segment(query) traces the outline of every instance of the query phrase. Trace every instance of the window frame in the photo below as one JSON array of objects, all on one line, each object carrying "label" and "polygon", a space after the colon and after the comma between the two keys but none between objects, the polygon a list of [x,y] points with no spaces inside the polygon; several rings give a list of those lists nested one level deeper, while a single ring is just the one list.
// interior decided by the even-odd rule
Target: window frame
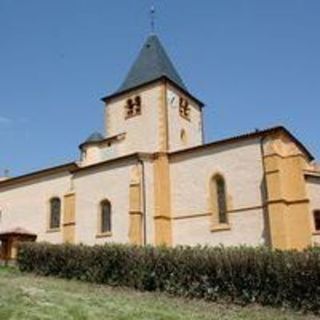
[{"label": "window frame", "polygon": [[126,101],[125,108],[125,118],[126,120],[142,114],[142,100],[140,95],[136,95],[136,96],[128,98]]},{"label": "window frame", "polygon": [[[99,213],[98,222],[98,237],[105,236],[111,236],[112,234],[112,206],[111,202],[107,199],[103,199],[105,200],[100,201],[98,215]],[[108,205],[109,210],[108,214],[109,214],[108,222],[105,224],[109,226],[105,230],[104,225],[104,216],[105,212],[104,211],[104,206],[107,205]]]},{"label": "window frame", "polygon": [[191,121],[191,115],[190,117],[191,112],[191,108],[188,99],[185,98],[180,96],[179,99],[179,115],[186,120]]},{"label": "window frame", "polygon": [[[320,209],[316,209],[314,210],[313,211],[313,222],[314,230],[316,233],[320,233]],[[315,216],[319,215],[318,216],[318,217]],[[319,219],[318,221],[316,220]]]},{"label": "window frame", "polygon": [[227,224],[228,222],[227,211],[227,201],[226,186],[224,178],[221,176],[217,176],[216,178],[215,176],[216,192],[216,197],[218,213],[218,218],[219,224]]},{"label": "window frame", "polygon": [[[222,174],[218,173],[212,175],[209,183],[210,193],[210,202],[212,222],[212,226],[211,231],[228,230],[230,229],[230,225],[228,213],[229,208],[228,203],[228,196],[226,180]],[[221,189],[221,184],[222,186],[223,189]],[[218,186],[220,182],[220,187]],[[223,196],[223,199],[220,197]]]},{"label": "window frame", "polygon": [[[60,230],[62,221],[62,201],[60,197],[56,196],[49,198],[49,208],[48,227],[48,231],[56,231]],[[59,217],[58,222],[57,224],[53,224],[53,213],[54,215],[53,208],[53,202],[57,200],[59,203],[59,208],[58,206],[59,212]]]}]

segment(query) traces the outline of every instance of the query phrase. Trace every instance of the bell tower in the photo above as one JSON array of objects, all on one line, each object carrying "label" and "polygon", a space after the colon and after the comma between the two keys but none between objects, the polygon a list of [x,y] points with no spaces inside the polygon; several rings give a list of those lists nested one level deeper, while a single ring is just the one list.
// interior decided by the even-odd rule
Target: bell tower
[{"label": "bell tower", "polygon": [[120,88],[114,93],[102,99],[105,103],[105,129],[109,136],[126,135],[120,153],[125,154],[137,152],[168,152],[203,144],[202,102],[191,95],[167,54],[158,37],[153,33],[147,39]]}]

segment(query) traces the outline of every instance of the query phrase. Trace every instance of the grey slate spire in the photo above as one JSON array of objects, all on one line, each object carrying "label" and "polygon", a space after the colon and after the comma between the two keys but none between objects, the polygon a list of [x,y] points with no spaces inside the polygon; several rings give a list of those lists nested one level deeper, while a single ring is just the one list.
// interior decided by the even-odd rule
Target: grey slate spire
[{"label": "grey slate spire", "polygon": [[104,136],[99,132],[96,131],[94,132],[87,138],[85,142],[87,143],[98,142],[103,140],[104,138]]},{"label": "grey slate spire", "polygon": [[84,142],[79,145],[80,150],[81,149],[86,145],[95,144],[100,142],[104,140],[106,138],[99,132],[96,131],[92,133]]},{"label": "grey slate spire", "polygon": [[167,54],[165,50],[160,42],[158,37],[154,33],[148,37],[137,58],[130,70],[125,80],[121,86],[116,93],[119,93],[125,91],[161,78],[166,77],[177,85],[184,90],[187,91],[186,87]]}]

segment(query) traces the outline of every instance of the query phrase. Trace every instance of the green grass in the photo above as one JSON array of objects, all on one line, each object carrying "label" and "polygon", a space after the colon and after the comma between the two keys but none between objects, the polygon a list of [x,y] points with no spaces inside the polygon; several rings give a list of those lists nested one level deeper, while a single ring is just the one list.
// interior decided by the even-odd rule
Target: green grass
[{"label": "green grass", "polygon": [[70,319],[85,320],[105,319],[124,320],[145,320],[168,320],[175,319],[188,320],[193,319],[246,320],[280,320],[289,319],[295,320],[302,319],[306,320],[317,319],[311,315],[305,315],[283,310],[257,306],[243,307],[233,305],[209,303],[203,301],[175,298],[156,293],[144,293],[122,288],[113,288],[74,281],[68,281],[60,279],[38,277],[31,275],[23,274],[12,268],[0,268],[0,320],[11,320],[19,319],[28,320]]}]

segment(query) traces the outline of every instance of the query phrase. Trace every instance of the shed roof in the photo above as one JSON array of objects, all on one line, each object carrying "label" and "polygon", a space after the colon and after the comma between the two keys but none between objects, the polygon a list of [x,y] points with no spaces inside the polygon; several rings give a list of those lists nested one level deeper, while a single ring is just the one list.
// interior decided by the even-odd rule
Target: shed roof
[{"label": "shed roof", "polygon": [[15,236],[21,236],[26,238],[35,239],[36,239],[37,235],[25,229],[20,227],[18,227],[10,229],[0,232],[0,240],[4,240],[10,237]]}]

